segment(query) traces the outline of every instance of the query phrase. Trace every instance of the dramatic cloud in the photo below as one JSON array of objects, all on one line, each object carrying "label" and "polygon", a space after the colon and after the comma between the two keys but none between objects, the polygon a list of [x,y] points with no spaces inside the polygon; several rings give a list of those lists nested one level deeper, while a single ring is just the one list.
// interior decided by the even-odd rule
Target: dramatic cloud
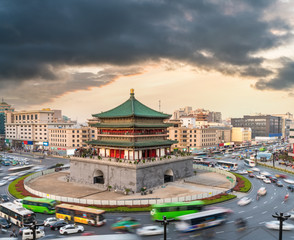
[{"label": "dramatic cloud", "polygon": [[[99,66],[107,64],[114,66],[135,66],[149,62],[167,59],[190,64],[203,69],[212,69],[229,74],[237,74],[241,76],[266,77],[273,72],[261,66],[265,58],[252,56],[258,51],[270,49],[283,44],[290,38],[290,28],[287,23],[275,17],[269,18],[263,18],[264,13],[277,1],[271,0],[237,0],[233,1],[221,0],[186,0],[182,1],[174,0],[127,0],[121,1],[113,0],[101,1],[89,0],[85,1],[75,0],[54,0],[46,1],[32,0],[26,1],[2,0],[0,4],[0,87],[10,89],[11,84],[19,83],[18,87],[28,86],[32,82],[42,82],[49,94],[43,93],[46,97],[51,98],[61,95],[65,92],[107,84],[117,77],[117,73],[111,77],[107,74],[101,77],[91,73],[72,73],[71,77],[63,70],[70,67],[75,68],[86,66]],[[276,34],[275,29],[284,34]],[[54,89],[57,81],[59,88]]]},{"label": "dramatic cloud", "polygon": [[283,68],[279,69],[278,73],[276,77],[269,80],[266,80],[262,79],[257,82],[256,81],[255,88],[256,88],[260,90],[285,90],[287,91],[292,90],[290,89],[294,87],[294,63],[292,60],[288,59],[283,59]]}]

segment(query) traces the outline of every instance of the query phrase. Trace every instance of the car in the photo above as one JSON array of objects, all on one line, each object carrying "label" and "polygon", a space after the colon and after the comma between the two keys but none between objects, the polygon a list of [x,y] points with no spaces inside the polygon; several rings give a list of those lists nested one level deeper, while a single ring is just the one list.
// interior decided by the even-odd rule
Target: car
[{"label": "car", "polygon": [[11,176],[6,180],[9,181],[13,181],[19,177],[17,176]]},{"label": "car", "polygon": [[267,191],[265,187],[261,187],[257,192],[259,196],[260,195],[261,196],[266,195]]},{"label": "car", "polygon": [[[27,240],[34,239],[33,234],[33,230],[31,229],[24,229],[22,234],[22,238],[23,240]],[[45,236],[45,232],[44,231],[40,229],[36,229],[36,239],[41,238]]]},{"label": "car", "polygon": [[121,219],[120,217],[116,223],[112,224],[111,228],[114,230],[118,230],[116,229],[122,230],[126,230],[139,227],[140,225],[140,223],[135,219],[131,217],[122,217]]},{"label": "car", "polygon": [[59,220],[54,223],[50,225],[50,229],[53,230],[58,230],[62,227],[68,224],[69,223],[65,222],[65,220]]},{"label": "car", "polygon": [[61,220],[63,219],[59,219],[55,217],[50,217],[44,220],[44,226],[47,227],[51,226],[51,225],[60,220]]},{"label": "car", "polygon": [[244,175],[249,173],[245,170],[239,170],[235,172],[238,174]]},{"label": "car", "polygon": [[6,180],[1,180],[0,182],[0,186],[5,186],[3,185],[7,184],[8,181]]},{"label": "car", "polygon": [[[269,228],[270,229],[279,230],[280,228],[280,221],[272,221],[265,223],[265,227]],[[292,230],[294,229],[294,225],[292,224],[288,224],[290,223],[283,222],[283,230]]]},{"label": "car", "polygon": [[263,175],[259,175],[261,174],[257,175],[256,174],[256,178],[264,180],[265,179],[267,178]]},{"label": "car", "polygon": [[22,207],[22,199],[16,199],[12,202],[15,204]]},{"label": "car", "polygon": [[271,176],[268,178],[272,181],[271,182],[275,183],[279,180],[275,177]]},{"label": "car", "polygon": [[67,235],[65,234],[81,233],[84,232],[84,227],[80,225],[70,224],[68,224],[60,228],[59,232],[63,235],[63,234]]},{"label": "car", "polygon": [[164,233],[164,228],[156,225],[153,225],[149,226],[145,226],[141,228],[137,229],[136,234],[137,232],[137,235],[143,236],[160,235]]},{"label": "car", "polygon": [[282,174],[276,174],[275,177],[280,178],[286,179],[288,177],[286,175]]},{"label": "car", "polygon": [[294,180],[288,179],[284,179],[284,182],[291,184],[293,184],[294,186]]},{"label": "car", "polygon": [[294,185],[288,185],[287,188],[288,189],[292,192],[294,191]]},{"label": "car", "polygon": [[277,181],[276,184],[278,187],[283,187],[283,185],[281,181]]},{"label": "car", "polygon": [[269,172],[263,171],[264,172],[260,172],[260,174],[266,176],[270,176],[271,174]]},{"label": "car", "polygon": [[248,168],[247,173],[253,173],[253,172],[250,168],[249,170]]},{"label": "car", "polygon": [[271,180],[266,178],[267,179],[263,179],[264,183],[270,184],[271,182]]},{"label": "car", "polygon": [[11,223],[9,222],[4,218],[0,217],[0,224],[1,228],[7,228],[11,227]]},{"label": "car", "polygon": [[248,175],[250,178],[254,178],[255,176],[253,173],[249,173]]},{"label": "car", "polygon": [[256,172],[260,172],[260,169],[255,167],[251,169]]},{"label": "car", "polygon": [[0,194],[0,200],[2,203],[7,202],[11,201],[10,200],[9,197],[5,194]]},{"label": "car", "polygon": [[244,206],[248,204],[252,201],[252,199],[247,197],[244,197],[240,199],[237,204],[240,206]]}]

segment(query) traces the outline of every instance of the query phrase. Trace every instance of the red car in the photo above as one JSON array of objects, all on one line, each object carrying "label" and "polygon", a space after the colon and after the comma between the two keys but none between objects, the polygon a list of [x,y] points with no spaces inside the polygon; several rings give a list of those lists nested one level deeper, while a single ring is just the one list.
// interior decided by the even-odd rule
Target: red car
[{"label": "red car", "polygon": [[275,175],[277,178],[281,178],[286,179],[288,177],[286,175],[282,174],[277,174]]},{"label": "red car", "polygon": [[247,175],[251,178],[254,178],[255,177],[253,173],[249,173],[249,175]]}]

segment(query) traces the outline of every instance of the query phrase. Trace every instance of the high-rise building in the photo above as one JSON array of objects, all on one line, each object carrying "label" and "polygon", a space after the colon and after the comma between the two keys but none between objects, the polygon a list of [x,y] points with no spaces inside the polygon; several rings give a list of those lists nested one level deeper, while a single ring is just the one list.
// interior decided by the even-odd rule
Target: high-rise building
[{"label": "high-rise building", "polygon": [[277,137],[281,138],[282,136],[282,118],[280,117],[269,115],[246,115],[242,118],[233,118],[231,119],[231,123],[233,127],[238,127],[251,128],[252,132],[252,140],[256,137]]},{"label": "high-rise building", "polygon": [[6,117],[6,113],[15,111],[13,110],[15,109],[5,102],[4,103],[4,99],[2,97],[2,102],[0,104],[0,148],[3,148],[5,143],[5,127]]}]

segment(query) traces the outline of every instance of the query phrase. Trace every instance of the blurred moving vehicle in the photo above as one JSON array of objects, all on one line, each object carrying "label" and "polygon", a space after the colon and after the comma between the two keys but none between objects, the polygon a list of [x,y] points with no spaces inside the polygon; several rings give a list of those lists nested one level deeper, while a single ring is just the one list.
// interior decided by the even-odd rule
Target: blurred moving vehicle
[{"label": "blurred moving vehicle", "polygon": [[260,169],[256,167],[252,168],[252,170],[256,172],[260,172]]},{"label": "blurred moving vehicle", "polygon": [[286,175],[282,174],[276,174],[275,177],[280,178],[286,179],[288,177]]},{"label": "blurred moving vehicle", "polygon": [[278,187],[283,187],[283,185],[281,181],[277,181],[276,184]]},{"label": "blurred moving vehicle", "polygon": [[80,233],[84,232],[84,227],[80,225],[71,224],[67,224],[69,225],[66,225],[60,228],[60,231],[59,229],[60,234],[65,234],[65,235],[67,234]]},{"label": "blurred moving vehicle", "polygon": [[136,219],[129,217],[125,217],[121,219],[116,222],[117,223],[112,224],[111,228],[114,230],[127,230],[139,227],[140,225],[140,224]]},{"label": "blurred moving vehicle", "polygon": [[0,224],[1,228],[7,228],[11,227],[11,223],[9,222],[4,218],[0,217]]},{"label": "blurred moving vehicle", "polygon": [[3,185],[7,184],[8,181],[6,180],[1,180],[0,182],[0,186],[5,186]]},{"label": "blurred moving vehicle", "polygon": [[[18,235],[22,236],[23,232],[25,229],[30,229],[27,227],[23,227],[19,229]],[[37,229],[39,229],[43,231],[44,231],[44,227],[42,226],[38,226]]]},{"label": "blurred moving vehicle", "polygon": [[237,204],[240,206],[244,206],[248,204],[252,201],[252,199],[247,197],[244,197],[240,199]]},{"label": "blurred moving vehicle", "polygon": [[261,187],[257,192],[257,194],[259,194],[261,196],[266,195],[267,191],[265,187]]},{"label": "blurred moving vehicle", "polygon": [[0,194],[0,200],[2,203],[7,202],[11,201],[10,200],[9,197],[5,194]]},{"label": "blurred moving vehicle", "polygon": [[263,180],[267,178],[263,175],[260,174],[255,176],[257,177],[255,178]]},{"label": "blurred moving vehicle", "polygon": [[50,217],[44,220],[44,226],[47,227],[54,224],[56,222],[60,220],[62,220],[55,217]]},{"label": "blurred moving vehicle", "polygon": [[248,175],[250,178],[254,178],[255,176],[253,173],[249,173]]},{"label": "blurred moving vehicle", "polygon": [[151,225],[153,226],[145,226],[141,228],[137,229],[136,233],[141,236],[147,236],[156,235],[160,235],[164,233],[164,228],[162,227],[160,227],[156,225]]},{"label": "blurred moving vehicle", "polygon": [[[271,221],[266,223],[265,222],[265,227],[270,228],[268,229],[279,230],[280,228],[280,222],[278,221]],[[283,230],[288,230],[286,231],[292,230],[294,229],[294,225],[292,224],[286,223],[288,222],[283,222]]]},{"label": "blurred moving vehicle", "polygon": [[50,225],[50,229],[53,230],[58,230],[62,227],[68,224],[68,223],[63,220],[59,220],[54,223]]},{"label": "blurred moving vehicle", "polygon": [[[24,229],[22,235],[22,239],[25,240],[29,240],[34,239],[33,236],[33,231],[30,229]],[[44,231],[40,229],[36,229],[36,239],[37,239],[41,238],[45,236],[45,232]]]},{"label": "blurred moving vehicle", "polygon": [[287,188],[288,189],[292,192],[294,191],[294,185],[288,185]]},{"label": "blurred moving vehicle", "polygon": [[249,173],[245,170],[239,170],[235,172],[238,174],[244,175]]},{"label": "blurred moving vehicle", "polygon": [[22,199],[16,199],[12,202],[15,204],[22,207]]},{"label": "blurred moving vehicle", "polygon": [[271,182],[271,180],[269,179],[263,179],[264,183],[270,184]]}]

